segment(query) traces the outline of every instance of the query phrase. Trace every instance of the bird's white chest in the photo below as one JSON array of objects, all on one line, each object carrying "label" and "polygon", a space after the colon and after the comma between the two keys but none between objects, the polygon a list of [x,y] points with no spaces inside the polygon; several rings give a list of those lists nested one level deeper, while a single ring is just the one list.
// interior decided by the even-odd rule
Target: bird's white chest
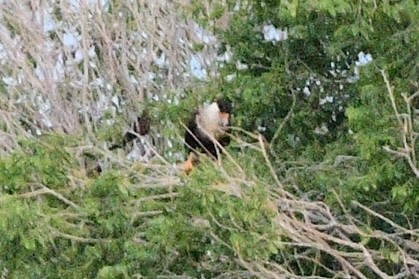
[{"label": "bird's white chest", "polygon": [[213,103],[204,105],[204,107],[200,109],[200,110],[196,117],[196,121],[198,128],[202,130],[206,133],[213,137],[217,134],[216,133],[220,131],[220,127],[225,126],[220,116],[220,110],[216,102]]}]

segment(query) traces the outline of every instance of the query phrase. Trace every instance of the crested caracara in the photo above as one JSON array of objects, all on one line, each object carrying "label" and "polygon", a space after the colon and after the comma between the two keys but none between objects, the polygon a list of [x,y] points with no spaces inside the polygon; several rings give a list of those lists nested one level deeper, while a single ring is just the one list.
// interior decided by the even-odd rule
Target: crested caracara
[{"label": "crested caracara", "polygon": [[185,172],[188,174],[197,162],[199,157],[198,152],[206,153],[216,159],[222,151],[219,147],[215,140],[223,147],[227,146],[230,142],[230,138],[228,134],[230,131],[229,126],[230,126],[232,106],[230,101],[225,98],[218,98],[216,101],[210,104],[204,104],[199,110],[194,113],[187,126],[185,133],[185,144],[188,156],[185,166]]}]

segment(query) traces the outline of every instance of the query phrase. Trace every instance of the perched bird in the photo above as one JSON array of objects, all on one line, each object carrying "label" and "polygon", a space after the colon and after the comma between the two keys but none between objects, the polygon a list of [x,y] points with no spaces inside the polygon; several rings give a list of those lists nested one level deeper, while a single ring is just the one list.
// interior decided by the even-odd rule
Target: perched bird
[{"label": "perched bird", "polygon": [[133,161],[147,162],[151,160],[155,155],[154,148],[154,138],[150,135],[151,127],[151,120],[146,110],[142,115],[137,117],[136,121],[132,122],[129,130],[125,132],[122,144],[115,144],[108,149],[113,150],[117,148],[122,148],[126,150],[128,160]]},{"label": "perched bird", "polygon": [[144,136],[148,134],[149,134],[151,126],[150,123],[151,122],[150,117],[149,117],[147,112],[144,112],[142,115],[137,117],[137,121],[133,122],[131,125],[131,130],[126,132],[124,136],[123,145],[125,145],[131,142],[139,136],[137,135]]},{"label": "perched bird", "polygon": [[125,135],[123,144],[127,152],[127,159],[131,161],[149,162],[155,155],[154,150],[154,140],[150,134],[151,126],[150,124],[151,120],[146,111],[139,118],[138,116],[136,121],[132,124],[131,131],[127,131]]},{"label": "perched bird", "polygon": [[222,97],[210,104],[205,104],[195,112],[188,123],[185,133],[185,144],[188,157],[185,166],[185,172],[188,174],[198,162],[199,158],[199,152],[204,153],[216,159],[222,151],[217,144],[216,141],[223,147],[227,146],[230,142],[230,138],[228,134],[230,131],[232,106],[230,101],[227,99]]}]

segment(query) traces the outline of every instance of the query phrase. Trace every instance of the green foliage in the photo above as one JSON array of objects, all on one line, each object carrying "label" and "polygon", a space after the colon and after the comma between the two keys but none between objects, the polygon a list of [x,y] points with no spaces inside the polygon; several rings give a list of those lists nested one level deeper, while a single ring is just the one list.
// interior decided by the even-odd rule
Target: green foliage
[{"label": "green foliage", "polygon": [[[413,116],[411,109],[405,106],[401,93],[414,94],[418,73],[417,52],[419,48],[418,5],[415,1],[288,0],[284,1],[249,1],[236,7],[237,1],[213,2],[210,10],[205,10],[200,1],[193,1],[192,11],[202,24],[210,28],[228,9],[233,15],[227,29],[213,28],[224,44],[232,47],[233,59],[222,66],[220,79],[198,85],[180,99],[169,91],[163,101],[147,104],[152,118],[168,122],[162,132],[165,137],[178,137],[191,112],[202,102],[213,100],[217,94],[225,94],[234,101],[234,124],[252,132],[266,126],[265,134],[271,141],[270,158],[273,162],[273,169],[290,192],[308,199],[322,200],[332,206],[336,219],[340,218],[341,204],[357,218],[364,222],[365,231],[389,230],[388,224],[371,218],[351,207],[355,200],[404,225],[416,228],[419,200],[418,181],[404,158],[393,156],[384,150],[385,146],[395,150],[403,144],[400,125],[392,106],[397,106],[400,114]],[[141,188],[146,174],[155,179],[161,171],[122,169],[115,165],[94,179],[74,177],[80,170],[74,150],[81,142],[76,138],[49,135],[39,139],[22,140],[19,149],[9,156],[0,159],[0,271],[7,268],[11,278],[128,278],[145,276],[152,279],[162,274],[212,278],[226,271],[241,270],[237,260],[238,254],[246,261],[292,262],[288,267],[303,275],[329,276],[328,271],[316,271],[318,266],[301,260],[298,267],[294,267],[296,250],[282,246],[288,236],[274,224],[279,209],[269,201],[269,197],[277,185],[262,153],[234,142],[227,148],[235,162],[223,155],[222,171],[205,157],[189,177],[179,176],[181,186],[175,198],[154,198],[166,192],[160,188]],[[379,250],[383,256],[381,266],[390,274],[399,267],[403,256],[391,244],[379,241],[368,235],[360,237],[359,242]],[[120,142],[122,121],[113,126],[100,126],[96,135],[99,141]],[[266,42],[262,36],[265,23],[287,29],[289,38],[279,42]],[[354,64],[360,50],[373,54],[373,63],[355,69]],[[380,70],[384,70],[395,93],[392,101]],[[317,260],[328,268],[334,268],[328,257],[319,252]],[[182,142],[177,140],[169,152],[182,150]],[[113,1],[112,12],[119,11],[118,1]],[[194,50],[199,51],[204,46],[196,45]]]},{"label": "green foliage", "polygon": [[[230,45],[234,57],[222,67],[222,79],[214,84],[212,90],[224,92],[235,101],[234,124],[253,131],[261,127],[267,127],[264,132],[268,139],[274,138],[271,147],[277,161],[278,173],[293,181],[304,191],[321,193],[331,204],[336,204],[334,192],[348,205],[352,199],[371,205],[382,202],[392,204],[394,212],[404,211],[411,213],[417,212],[418,190],[413,185],[417,184],[417,179],[412,173],[404,159],[393,157],[383,150],[385,145],[394,149],[402,145],[400,128],[395,116],[390,98],[380,70],[384,70],[395,89],[395,103],[402,108],[400,113],[407,113],[400,92],[412,92],[409,84],[417,82],[419,36],[417,15],[419,8],[415,1],[379,2],[365,2],[337,0],[323,1],[250,1],[245,5],[232,4],[228,7],[233,14],[229,27],[221,31],[216,29],[224,45]],[[272,42],[264,40],[263,27],[268,24],[288,32],[288,40]],[[372,53],[373,61],[369,66],[354,66],[360,51]],[[237,68],[238,63],[246,64],[245,68]],[[327,128],[325,132],[319,133],[320,128]],[[210,26],[213,19],[207,18]],[[235,77],[232,81],[226,76]]]},{"label": "green foliage", "polygon": [[[124,177],[112,172],[107,173],[85,187],[69,191],[70,175],[77,166],[74,159],[68,151],[75,142],[67,137],[51,136],[36,140],[22,141],[21,150],[0,161],[2,167],[1,180],[3,192],[0,198],[0,232],[2,236],[0,243],[0,251],[8,251],[0,257],[0,267],[8,269],[15,278],[42,277],[54,275],[67,278],[92,277],[109,278],[126,278],[126,267],[117,265],[124,254],[124,244],[131,240],[135,230],[130,224],[129,210],[125,208],[130,196]],[[74,203],[62,202],[66,198]],[[131,250],[131,254],[139,252]]]},{"label": "green foliage", "polygon": [[[249,186],[244,183],[234,185],[213,166],[204,161],[201,167],[195,171],[188,180],[186,186],[181,189],[174,208],[162,216],[152,221],[146,235],[148,241],[155,244],[154,248],[160,256],[160,261],[165,261],[166,268],[177,275],[184,272],[195,277],[204,276],[208,278],[214,277],[231,265],[230,261],[224,262],[218,257],[221,255],[227,258],[233,257],[236,252],[240,253],[247,259],[267,259],[272,255],[277,253],[279,248],[277,244],[281,234],[272,226],[274,211],[269,205],[267,197],[267,190],[262,184]],[[232,164],[224,162],[226,170],[229,174],[235,168]],[[249,160],[245,168],[250,173],[254,163]],[[201,262],[211,262],[210,266],[201,266],[196,270],[196,266]],[[214,237],[222,239],[225,244],[213,241]]]},{"label": "green foliage", "polygon": [[[218,256],[233,257],[238,250],[248,259],[266,259],[278,252],[277,240],[281,237],[272,225],[274,211],[267,201],[267,189],[262,185],[272,182],[270,178],[263,178],[258,185],[250,187],[244,183],[233,185],[219,172],[209,159],[203,158],[202,164],[187,180],[175,201],[146,199],[140,203],[135,200],[162,193],[158,190],[150,189],[136,190],[132,183],[140,183],[121,170],[108,170],[95,179],[87,179],[83,186],[73,187],[70,177],[78,166],[72,152],[68,152],[76,142],[57,137],[46,137],[40,140],[29,140],[21,144],[23,149],[0,161],[13,176],[3,176],[2,185],[14,185],[15,192],[3,193],[0,197],[0,249],[7,252],[0,257],[0,268],[9,270],[10,276],[20,278],[58,276],[66,278],[131,278],[134,274],[153,277],[165,273],[212,277],[232,265]],[[243,167],[246,174],[255,179],[261,173],[267,172],[266,166],[250,159],[246,153],[238,153],[234,159],[244,162]],[[162,210],[163,214],[153,218],[144,218],[137,216],[137,212]],[[55,166],[52,172],[45,172],[43,168],[33,169],[31,164],[36,158],[49,167]],[[238,169],[234,162],[226,160],[223,165],[228,173],[233,173]],[[37,173],[29,181],[16,172],[27,175],[28,171],[25,167]],[[249,154],[260,162],[264,159],[259,153],[249,150]],[[213,243],[214,235],[224,240],[228,246]],[[8,164],[13,159],[21,164]],[[41,180],[45,187],[36,186]],[[55,182],[61,178],[60,188]],[[204,262],[212,263],[208,266],[200,264]],[[50,176],[49,181],[44,180],[46,175]],[[33,186],[32,193],[27,183]],[[51,191],[38,192],[47,189]]]},{"label": "green foliage", "polygon": [[[233,60],[223,68],[224,76],[235,74],[237,78],[231,82],[222,82],[219,90],[225,92],[235,101],[238,124],[249,130],[253,130],[260,126],[268,128],[265,133],[268,139],[272,138],[281,122],[291,110],[294,117],[283,127],[282,140],[292,133],[294,138],[299,138],[304,146],[320,139],[314,132],[316,127],[320,127],[324,122],[331,132],[329,137],[321,137],[323,142],[325,138],[329,141],[339,134],[337,129],[342,123],[344,108],[349,104],[356,93],[354,84],[346,80],[352,74],[345,64],[349,60],[355,55],[356,49],[347,54],[345,49],[340,50],[338,59],[335,55],[328,55],[329,50],[334,44],[333,35],[338,25],[327,18],[324,14],[311,12],[309,18],[306,13],[296,20],[292,17],[282,17],[277,11],[284,11],[277,2],[272,1],[261,6],[256,1],[251,12],[252,16],[245,17],[239,13],[233,18],[231,26],[223,35],[223,41],[227,44],[233,46]],[[263,39],[262,28],[268,21],[279,27],[287,27],[291,39],[277,43],[267,42]],[[248,68],[244,70],[237,70],[236,66],[237,62],[246,64]],[[327,97],[332,98],[332,103],[320,103]],[[335,63],[338,71],[330,67],[331,63]],[[277,149],[282,150],[283,146],[279,145]],[[308,89],[310,93],[302,93]],[[334,74],[329,74],[333,70]],[[346,71],[346,76],[342,75]]]},{"label": "green foliage", "polygon": [[44,185],[56,189],[64,187],[67,182],[67,171],[68,167],[74,164],[67,150],[63,149],[64,144],[70,145],[75,142],[71,138],[65,139],[53,136],[51,137],[45,137],[40,140],[21,140],[21,151],[13,154],[11,157],[0,161],[0,192],[14,193],[27,190],[31,186],[38,185]]}]

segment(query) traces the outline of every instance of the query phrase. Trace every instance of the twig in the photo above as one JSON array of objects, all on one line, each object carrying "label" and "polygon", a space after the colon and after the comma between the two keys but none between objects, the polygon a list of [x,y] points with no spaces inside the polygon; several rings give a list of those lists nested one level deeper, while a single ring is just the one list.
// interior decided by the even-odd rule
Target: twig
[{"label": "twig", "polygon": [[49,226],[49,228],[53,234],[54,235],[58,237],[59,237],[77,242],[82,243],[108,243],[112,240],[105,239],[101,239],[85,238],[64,233],[60,231],[53,227]]},{"label": "twig", "polygon": [[296,99],[295,92],[292,92],[292,96],[293,100],[291,107],[287,114],[283,120],[280,125],[275,132],[270,144],[270,153],[277,157],[276,153],[273,148],[275,142],[279,136],[282,130],[285,125],[293,115],[294,107],[295,109]]},{"label": "twig", "polygon": [[52,190],[44,185],[36,184],[41,186],[41,189],[35,190],[35,191],[22,194],[18,195],[18,197],[25,198],[31,198],[46,194],[50,194],[52,195],[66,204],[78,210],[80,210],[80,206],[69,200],[59,193]]},{"label": "twig", "polygon": [[416,154],[416,142],[418,137],[416,132],[413,129],[414,125],[413,123],[411,105],[412,107],[412,100],[419,95],[417,92],[408,98],[404,93],[402,96],[406,104],[407,110],[407,114],[401,114],[399,113],[394,95],[393,88],[390,83],[384,70],[380,70],[383,78],[386,85],[393,109],[400,128],[402,131],[403,151],[396,151],[387,146],[384,147],[384,150],[391,154],[405,158],[414,174],[419,180],[419,169],[417,165]]}]

